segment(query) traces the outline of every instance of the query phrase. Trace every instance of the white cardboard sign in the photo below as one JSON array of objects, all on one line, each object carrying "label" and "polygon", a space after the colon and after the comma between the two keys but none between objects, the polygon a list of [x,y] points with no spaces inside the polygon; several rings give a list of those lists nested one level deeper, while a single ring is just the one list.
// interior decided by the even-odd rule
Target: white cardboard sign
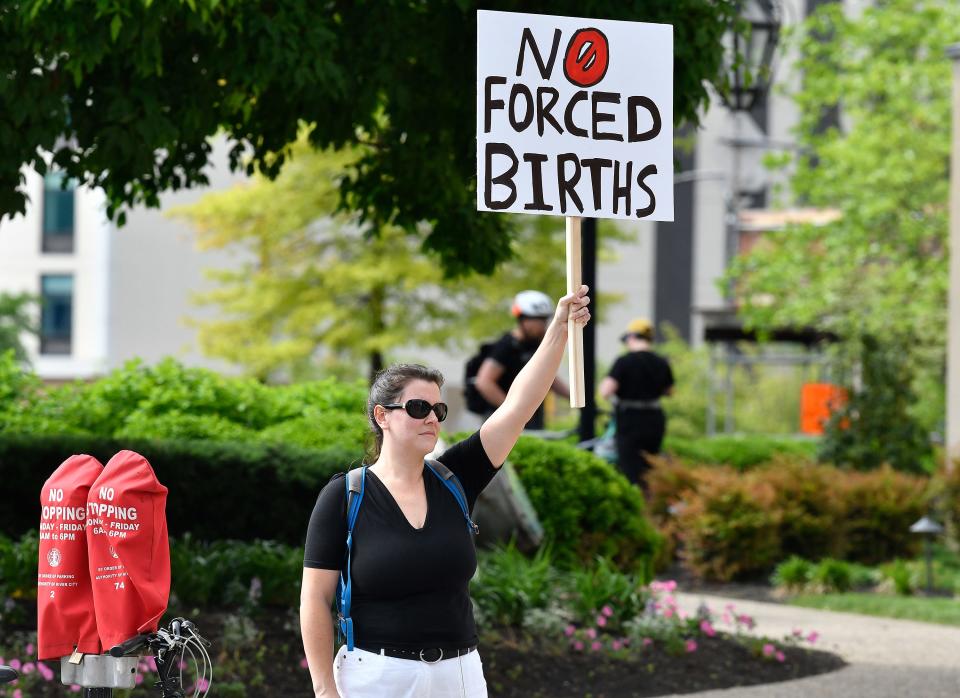
[{"label": "white cardboard sign", "polygon": [[478,10],[477,141],[477,210],[637,220],[673,221],[673,32],[669,25]]}]

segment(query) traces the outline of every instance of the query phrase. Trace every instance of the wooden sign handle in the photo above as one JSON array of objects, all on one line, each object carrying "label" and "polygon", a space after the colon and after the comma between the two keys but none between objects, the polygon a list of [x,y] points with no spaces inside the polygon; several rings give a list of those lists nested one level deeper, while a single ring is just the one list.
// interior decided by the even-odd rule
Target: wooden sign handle
[{"label": "wooden sign handle", "polygon": [[[572,319],[568,319],[568,351],[570,406],[574,408],[583,408],[585,404],[583,344],[583,328],[576,325]],[[582,285],[581,256],[581,217],[566,217],[566,260],[567,294],[575,293]]]}]

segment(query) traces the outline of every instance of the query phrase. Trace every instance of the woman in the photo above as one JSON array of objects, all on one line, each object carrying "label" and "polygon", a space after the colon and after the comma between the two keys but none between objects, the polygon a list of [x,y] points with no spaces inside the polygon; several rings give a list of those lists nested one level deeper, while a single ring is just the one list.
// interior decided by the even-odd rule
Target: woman
[{"label": "woman", "polygon": [[[475,549],[462,512],[452,494],[424,465],[424,459],[435,447],[447,407],[439,401],[443,378],[437,371],[416,365],[399,365],[380,373],[371,388],[366,412],[376,439],[375,462],[367,469],[364,498],[354,528],[351,553],[352,615],[356,648],[348,652],[345,646],[333,658],[333,624],[330,611],[346,552],[346,498],[343,474],[335,475],[320,494],[309,525],[305,553],[301,603],[302,635],[316,697],[346,698],[395,698],[486,697],[468,586],[477,566]],[[502,464],[552,385],[566,346],[568,315],[581,327],[590,320],[586,285],[559,301],[551,324],[539,348],[514,381],[505,400],[476,433],[445,451],[438,459],[458,477],[471,507]]]}]

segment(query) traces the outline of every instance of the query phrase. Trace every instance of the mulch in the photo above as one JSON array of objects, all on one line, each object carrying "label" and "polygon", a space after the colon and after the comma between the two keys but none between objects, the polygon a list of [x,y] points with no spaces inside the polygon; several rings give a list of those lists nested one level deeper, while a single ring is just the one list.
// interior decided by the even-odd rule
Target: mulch
[{"label": "mulch", "polygon": [[780,682],[833,671],[846,665],[841,658],[828,652],[794,647],[784,648],[785,662],[757,657],[729,636],[719,634],[712,638],[698,638],[696,652],[672,655],[656,644],[628,658],[615,658],[592,653],[584,654],[533,646],[522,647],[505,644],[489,644],[481,649],[490,696],[502,698],[538,697],[549,698],[629,698],[691,693],[706,690]]},{"label": "mulch", "polygon": [[[516,640],[510,633],[486,633],[480,651],[491,698],[585,698],[625,698],[655,696],[784,681],[836,670],[846,665],[838,656],[818,650],[785,647],[786,662],[779,662],[757,657],[730,637],[720,634],[713,638],[699,638],[696,652],[673,655],[657,644],[621,658],[594,653],[577,653],[555,643],[529,638]],[[205,637],[213,641],[213,658],[233,655],[233,665],[244,667],[257,677],[218,673],[210,696],[218,695],[217,683],[234,680],[246,685],[246,695],[311,698],[309,673],[299,665],[304,653],[289,610],[266,609],[254,616],[254,623],[263,636],[252,649],[236,652],[222,644],[223,624],[230,614],[215,610],[189,614]],[[0,638],[34,629],[35,606],[27,605],[20,624],[0,624]],[[64,695],[62,686],[56,680],[30,691],[31,698],[54,698]],[[157,695],[143,686],[129,694],[133,698]]]}]

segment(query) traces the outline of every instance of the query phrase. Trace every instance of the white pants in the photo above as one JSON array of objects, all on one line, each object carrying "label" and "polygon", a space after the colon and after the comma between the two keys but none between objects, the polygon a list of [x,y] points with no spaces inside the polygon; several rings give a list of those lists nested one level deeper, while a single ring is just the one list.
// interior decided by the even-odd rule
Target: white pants
[{"label": "white pants", "polygon": [[462,656],[441,660],[432,664],[421,661],[390,657],[358,649],[348,652],[344,645],[334,659],[334,675],[336,686],[341,698],[487,698],[487,688],[478,651],[474,651]]}]

